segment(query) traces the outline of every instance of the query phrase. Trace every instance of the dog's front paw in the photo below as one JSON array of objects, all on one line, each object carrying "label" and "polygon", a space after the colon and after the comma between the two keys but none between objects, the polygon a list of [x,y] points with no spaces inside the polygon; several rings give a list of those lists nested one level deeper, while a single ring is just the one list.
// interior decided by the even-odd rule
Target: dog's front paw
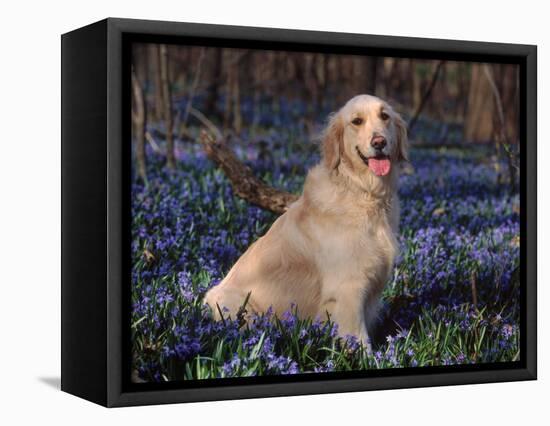
[{"label": "dog's front paw", "polygon": [[363,346],[364,349],[369,355],[373,353],[372,350],[372,348],[369,336],[365,332],[364,334],[362,333],[360,337],[360,341]]}]

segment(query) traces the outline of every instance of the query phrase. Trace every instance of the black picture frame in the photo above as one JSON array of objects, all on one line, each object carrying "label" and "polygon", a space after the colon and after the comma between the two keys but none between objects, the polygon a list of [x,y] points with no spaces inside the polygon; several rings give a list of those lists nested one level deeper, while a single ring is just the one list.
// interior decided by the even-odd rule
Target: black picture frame
[{"label": "black picture frame", "polygon": [[[62,369],[61,390],[108,407],[292,395],[496,382],[536,379],[536,271],[537,253],[536,248],[537,46],[525,45],[306,31],[110,18],[62,35],[62,48]],[[190,383],[186,386],[179,382],[162,385],[130,383],[129,320],[129,232],[130,140],[129,129],[130,101],[129,45],[138,41],[311,51],[507,63],[520,65],[521,204],[520,249],[521,279],[521,360],[516,362],[463,366],[410,368],[346,374],[326,373],[270,378],[217,379]]]}]

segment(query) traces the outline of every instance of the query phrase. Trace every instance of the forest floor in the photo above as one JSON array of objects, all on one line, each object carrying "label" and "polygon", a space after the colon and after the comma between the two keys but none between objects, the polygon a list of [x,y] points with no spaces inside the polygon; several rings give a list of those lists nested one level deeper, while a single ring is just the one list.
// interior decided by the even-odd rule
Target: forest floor
[{"label": "forest floor", "polygon": [[[299,320],[291,311],[279,318],[269,315],[258,317],[250,326],[237,319],[214,322],[208,309],[201,306],[206,289],[217,284],[247,247],[267,230],[276,216],[250,205],[233,195],[229,181],[205,156],[198,144],[179,143],[176,170],[168,171],[164,166],[165,156],[147,149],[148,179],[146,185],[134,176],[132,186],[132,287],[131,329],[134,369],[143,381],[156,381],[285,374],[504,362],[519,360],[519,198],[499,176],[486,148],[451,149],[411,148],[411,161],[414,171],[400,178],[401,221],[400,228],[401,253],[384,292],[380,317],[372,337],[372,352],[368,353],[354,338],[338,339],[336,325],[328,321]],[[299,193],[308,169],[319,160],[316,146],[302,141],[294,134],[268,133],[245,146],[235,146],[237,153],[264,180],[279,188]]]}]

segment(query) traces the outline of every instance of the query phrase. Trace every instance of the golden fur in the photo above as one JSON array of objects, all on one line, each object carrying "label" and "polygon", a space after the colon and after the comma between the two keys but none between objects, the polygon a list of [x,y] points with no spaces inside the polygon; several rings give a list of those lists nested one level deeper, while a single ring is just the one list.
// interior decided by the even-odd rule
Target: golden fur
[{"label": "golden fur", "polygon": [[[360,95],[353,98],[339,111],[331,117],[323,136],[321,163],[310,170],[306,179],[302,196],[281,216],[276,220],[266,234],[253,243],[238,260],[222,282],[208,291],[204,300],[212,309],[215,316],[219,320],[218,307],[226,307],[229,314],[234,316],[250,292],[247,311],[266,312],[271,305],[275,314],[280,315],[289,309],[292,303],[296,304],[299,316],[326,318],[327,312],[339,327],[339,335],[355,335],[368,346],[367,325],[376,315],[379,298],[385,284],[390,276],[398,248],[396,237],[399,218],[399,207],[396,192],[400,162],[407,159],[405,122],[384,100],[368,95]],[[387,144],[383,151],[391,160],[391,171],[385,176],[376,176],[358,154],[358,149],[367,157],[374,156],[371,140],[375,134],[385,137]],[[360,125],[352,123],[358,116],[362,121]]]}]

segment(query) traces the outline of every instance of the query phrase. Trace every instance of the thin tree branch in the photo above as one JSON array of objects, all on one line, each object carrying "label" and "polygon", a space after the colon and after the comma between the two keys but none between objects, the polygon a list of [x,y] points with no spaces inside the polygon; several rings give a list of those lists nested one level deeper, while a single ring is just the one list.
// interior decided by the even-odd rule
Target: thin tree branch
[{"label": "thin tree branch", "polygon": [[184,113],[183,119],[181,125],[180,136],[187,124],[188,119],[192,105],[192,101],[198,84],[201,72],[202,66],[203,61],[205,56],[205,48],[201,48],[195,72],[190,90],[189,89],[188,99]]},{"label": "thin tree branch", "polygon": [[[501,99],[500,94],[493,77],[490,69],[487,64],[483,64],[483,69],[492,91],[494,96],[495,102],[497,109],[497,113],[499,118],[499,122],[503,129],[505,128],[505,124],[503,108]],[[502,136],[506,137],[505,131]]]},{"label": "thin tree branch", "polygon": [[162,90],[163,108],[164,118],[166,130],[166,140],[167,150],[166,154],[167,162],[167,166],[170,170],[175,168],[175,162],[173,126],[173,115],[171,85],[169,70],[169,55],[167,45],[161,44],[159,49]]},{"label": "thin tree branch", "polygon": [[487,64],[483,64],[483,69],[494,96],[500,128],[500,136],[497,140],[497,147],[500,152],[500,143],[499,139],[504,142],[504,149],[506,156],[510,180],[510,191],[513,195],[516,189],[517,172],[514,159],[514,155],[510,147],[507,133],[503,107],[500,93],[492,74],[491,70]]},{"label": "thin tree branch", "polygon": [[414,127],[432,92],[439,77],[440,73],[445,61],[439,61],[433,74],[430,83],[425,92],[418,107],[409,123],[408,130],[411,134]]},{"label": "thin tree branch", "polygon": [[134,101],[134,108],[132,108],[132,115],[135,125],[134,129],[136,142],[135,149],[138,173],[141,178],[145,181],[147,181],[146,170],[146,160],[144,139],[146,130],[146,111],[144,99],[143,90],[137,75],[133,66],[132,65],[131,73],[132,93]]},{"label": "thin tree branch", "polygon": [[206,117],[202,112],[190,106],[189,110],[189,114],[196,118],[202,124],[213,134],[216,141],[222,141],[223,137],[222,133],[213,122]]},{"label": "thin tree branch", "polygon": [[157,153],[162,153],[162,151],[157,143],[149,131],[146,131],[145,134],[145,138],[149,143],[154,151]]}]

